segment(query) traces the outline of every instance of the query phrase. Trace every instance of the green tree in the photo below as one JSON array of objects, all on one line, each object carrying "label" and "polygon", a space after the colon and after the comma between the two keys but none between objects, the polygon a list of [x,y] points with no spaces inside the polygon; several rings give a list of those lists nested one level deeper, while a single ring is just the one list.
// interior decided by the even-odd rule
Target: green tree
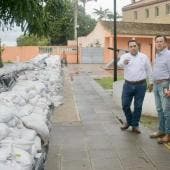
[{"label": "green tree", "polygon": [[[52,46],[53,45],[64,45],[66,44],[68,39],[73,39],[74,33],[74,5],[71,1],[67,0],[60,0],[60,5],[58,4],[56,0],[49,0],[45,7],[45,10],[48,15],[47,16],[48,33],[48,37],[50,37]],[[96,23],[96,21],[89,16],[84,13],[84,10],[82,6],[78,6],[78,23],[79,27],[78,32],[78,36],[83,36],[88,34],[94,27]]]},{"label": "green tree", "polygon": [[17,45],[20,46],[46,46],[50,44],[48,43],[50,43],[48,39],[44,37],[38,37],[35,35],[21,35],[21,36],[17,38]]},{"label": "green tree", "polygon": [[22,30],[22,31],[27,30],[29,30],[29,32],[38,32],[36,31],[37,29],[39,30],[39,34],[43,34],[42,33],[44,30],[42,26],[44,22],[43,3],[44,5],[45,0],[5,0],[1,0],[0,7],[0,25],[3,30],[5,27],[10,28],[12,25],[13,27],[15,22],[18,25],[16,26],[21,26]]},{"label": "green tree", "polygon": [[73,3],[69,0],[48,0],[44,9],[45,13],[47,14],[46,17],[46,22],[48,26],[47,29],[48,31],[47,36],[50,37],[52,46],[53,45],[62,45],[66,44],[67,40],[73,38],[73,33],[74,29],[73,24]]},{"label": "green tree", "polygon": [[[109,12],[107,16],[108,20],[113,21],[114,19],[114,14],[110,12],[110,14]],[[121,19],[123,17],[121,16],[117,13],[117,14],[116,18],[119,19]]]},{"label": "green tree", "polygon": [[91,18],[91,17],[90,15],[86,15],[84,12],[84,8],[83,10],[82,6],[79,6],[78,15],[78,26],[79,24],[78,32],[78,36],[84,36],[91,32],[94,28],[96,24],[96,20]]},{"label": "green tree", "polygon": [[[113,13],[108,10],[110,9],[102,9],[102,7],[99,8],[101,9],[94,9],[94,12],[92,12],[98,16],[98,19],[99,21],[104,20],[114,20],[114,14]],[[123,17],[121,16],[120,16],[117,12],[117,17],[116,15],[117,19],[119,19]]]},{"label": "green tree", "polygon": [[101,9],[94,9],[94,12],[92,12],[98,16],[98,20],[100,21],[101,20],[106,20],[108,16],[109,13],[110,15],[110,13],[109,9],[102,9],[102,7],[99,8]]}]

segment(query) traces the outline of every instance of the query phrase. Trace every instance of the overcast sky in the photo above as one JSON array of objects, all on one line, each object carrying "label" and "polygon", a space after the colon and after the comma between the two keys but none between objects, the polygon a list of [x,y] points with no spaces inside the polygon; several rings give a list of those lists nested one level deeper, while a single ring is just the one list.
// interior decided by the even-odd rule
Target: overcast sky
[{"label": "overcast sky", "polygon": [[[15,46],[16,44],[16,38],[20,36],[22,33],[20,29],[21,28],[15,28],[11,31],[12,30],[8,31],[4,31],[6,32],[1,31],[1,28],[0,31],[0,36],[2,43],[3,44],[7,46]],[[86,5],[86,12],[94,17],[96,16],[93,14],[94,10],[94,8],[96,9],[100,9],[98,8],[102,7],[102,9],[107,9],[107,8],[111,11],[113,11],[113,6],[114,0],[97,0],[97,2],[93,1],[89,1]],[[126,5],[130,4],[131,0],[117,0],[117,11],[120,15],[121,13],[121,8]]]},{"label": "overcast sky", "polygon": [[[97,0],[97,2],[95,1],[90,1],[86,3],[86,12],[90,14],[92,14],[94,12],[94,8],[96,9],[100,9],[98,8],[102,7],[102,9],[106,9],[108,8],[112,13],[113,11],[114,6],[113,3],[114,5],[114,0]],[[121,13],[121,11],[122,7],[127,5],[131,3],[131,0],[118,0],[116,1],[117,7],[116,5],[117,11],[120,15]]]}]

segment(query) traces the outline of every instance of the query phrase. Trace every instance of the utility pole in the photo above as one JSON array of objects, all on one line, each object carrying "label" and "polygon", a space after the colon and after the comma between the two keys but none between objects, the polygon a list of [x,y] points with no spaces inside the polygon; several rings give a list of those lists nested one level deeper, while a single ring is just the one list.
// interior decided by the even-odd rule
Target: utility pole
[{"label": "utility pole", "polygon": [[116,21],[117,17],[116,14],[117,16],[116,7],[116,0],[114,0],[114,54],[113,58],[114,64],[114,69],[113,67],[114,72],[113,77],[114,81],[117,81],[117,25]]},{"label": "utility pole", "polygon": [[77,38],[77,25],[79,24],[77,24],[78,10],[78,0],[74,0],[74,40],[78,39]]}]

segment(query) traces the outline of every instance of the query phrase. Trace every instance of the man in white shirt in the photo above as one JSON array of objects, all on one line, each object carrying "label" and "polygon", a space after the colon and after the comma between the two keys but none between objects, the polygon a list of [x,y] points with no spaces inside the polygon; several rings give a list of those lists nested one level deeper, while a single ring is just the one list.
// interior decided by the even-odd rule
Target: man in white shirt
[{"label": "man in white shirt", "polygon": [[[136,133],[141,133],[139,129],[139,123],[141,115],[143,102],[147,86],[146,80],[148,79],[148,84],[149,91],[152,91],[153,86],[152,81],[152,70],[150,62],[148,57],[144,54],[140,52],[139,53],[139,49],[138,44],[136,40],[129,40],[128,42],[129,52],[121,56],[117,66],[125,68],[124,69],[124,76],[125,82],[123,86],[122,97],[122,108],[126,117],[126,122],[121,128],[121,130],[125,130],[132,126],[132,131]],[[131,105],[133,99],[134,101],[134,111],[131,111]]]}]

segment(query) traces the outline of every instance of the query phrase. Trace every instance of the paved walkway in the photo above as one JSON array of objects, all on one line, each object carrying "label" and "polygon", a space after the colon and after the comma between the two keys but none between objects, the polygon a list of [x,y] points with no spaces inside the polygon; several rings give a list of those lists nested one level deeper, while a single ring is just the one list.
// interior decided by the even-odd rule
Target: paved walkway
[{"label": "paved walkway", "polygon": [[[61,110],[66,117],[57,121],[57,109],[53,119],[53,127],[51,133],[50,144],[47,162],[46,165],[46,170],[170,170],[170,153],[168,149],[162,145],[158,145],[155,140],[149,139],[149,131],[141,126],[142,134],[135,134],[129,131],[122,132],[119,127],[120,125],[116,117],[121,112],[120,108],[115,106],[112,100],[112,96],[101,88],[93,79],[94,77],[101,76],[108,76],[109,74],[102,69],[99,65],[70,65],[67,74],[66,73],[67,81],[73,86],[65,88],[65,91],[71,91],[66,97],[73,95],[74,104],[75,109],[66,109]],[[75,119],[69,120],[67,117],[68,113],[72,114]],[[64,103],[65,107],[70,105],[69,100]],[[76,116],[78,110],[79,116]]]}]

